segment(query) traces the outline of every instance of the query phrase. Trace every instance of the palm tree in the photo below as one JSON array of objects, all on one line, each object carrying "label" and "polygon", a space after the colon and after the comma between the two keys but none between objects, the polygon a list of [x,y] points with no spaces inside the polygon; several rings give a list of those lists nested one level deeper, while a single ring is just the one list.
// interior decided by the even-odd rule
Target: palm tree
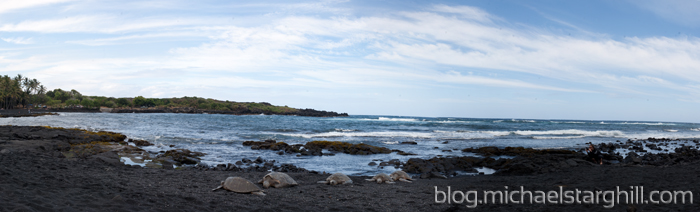
[{"label": "palm tree", "polygon": [[1,100],[0,108],[6,108],[7,106],[8,99],[7,98],[9,95],[10,90],[9,89],[10,82],[9,81],[9,77],[6,75],[2,76],[0,76],[0,102]]}]

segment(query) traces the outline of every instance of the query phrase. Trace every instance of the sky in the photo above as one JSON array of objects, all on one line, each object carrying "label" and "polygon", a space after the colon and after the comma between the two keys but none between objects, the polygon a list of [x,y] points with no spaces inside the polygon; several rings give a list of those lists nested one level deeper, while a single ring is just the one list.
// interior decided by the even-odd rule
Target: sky
[{"label": "sky", "polygon": [[22,75],[36,79],[50,89],[76,89],[85,95],[123,97],[143,96],[150,98],[193,96],[244,102],[268,102],[275,105],[345,112],[354,115],[384,115],[445,117],[657,121],[700,122],[700,29],[700,0],[581,0],[573,1],[543,0],[531,1],[509,0],[422,1],[375,0],[371,1],[222,1],[141,0],[133,1],[29,0],[17,1],[0,0],[0,75]]}]

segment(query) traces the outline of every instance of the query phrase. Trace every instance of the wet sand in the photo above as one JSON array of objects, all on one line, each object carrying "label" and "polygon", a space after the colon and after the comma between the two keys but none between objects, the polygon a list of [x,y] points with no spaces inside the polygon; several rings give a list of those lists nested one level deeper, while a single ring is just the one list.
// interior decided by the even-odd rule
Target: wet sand
[{"label": "wet sand", "polygon": [[700,186],[697,182],[700,172],[699,163],[694,161],[666,167],[627,165],[580,166],[564,168],[545,174],[507,176],[485,175],[452,177],[447,179],[417,179],[412,183],[378,184],[364,180],[366,176],[352,176],[353,184],[333,186],[315,183],[326,178],[330,174],[289,173],[300,185],[295,187],[265,189],[266,196],[243,194],[220,190],[212,192],[227,176],[239,176],[255,182],[263,177],[267,172],[209,171],[194,169],[155,169],[124,165],[115,160],[114,154],[102,154],[86,157],[67,158],[60,152],[67,147],[62,143],[78,137],[73,138],[50,129],[35,127],[0,126],[0,204],[0,211],[565,211],[627,211],[630,205],[622,203],[609,209],[603,207],[606,203],[594,204],[489,204],[466,208],[467,203],[457,204],[435,203],[435,186],[442,191],[446,191],[448,186],[454,191],[477,190],[480,194],[485,190],[515,190],[522,186],[527,190],[558,191],[561,185],[563,189],[596,190],[615,190],[615,185],[629,191],[629,186],[643,186],[646,192],[653,190],[689,190],[694,192],[693,204],[634,204],[635,211],[700,211],[698,199]]}]

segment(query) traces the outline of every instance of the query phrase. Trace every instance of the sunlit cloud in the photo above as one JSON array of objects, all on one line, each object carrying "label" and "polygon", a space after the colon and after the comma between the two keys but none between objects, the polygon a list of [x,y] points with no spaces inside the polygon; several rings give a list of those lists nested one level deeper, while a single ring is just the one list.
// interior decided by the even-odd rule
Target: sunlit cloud
[{"label": "sunlit cloud", "polygon": [[32,38],[16,37],[14,38],[0,38],[2,40],[8,43],[21,44],[32,44],[33,42]]},{"label": "sunlit cloud", "polygon": [[33,7],[49,5],[58,3],[62,3],[67,2],[74,1],[76,0],[24,0],[20,1],[0,1],[0,14],[6,12],[16,10]]},{"label": "sunlit cloud", "polygon": [[[87,1],[37,1],[24,4],[11,5],[0,11],[20,11],[27,8],[62,5],[61,12],[0,21],[3,42],[41,48],[36,50],[0,50],[0,66],[3,70],[30,75],[53,87],[72,87],[97,92],[102,95],[168,97],[184,95],[204,95],[196,92],[213,93],[227,99],[225,91],[244,90],[251,92],[245,97],[275,95],[289,91],[300,97],[339,95],[358,97],[365,94],[392,95],[406,91],[418,92],[428,90],[449,93],[447,89],[488,90],[480,97],[487,102],[511,102],[517,100],[488,97],[488,92],[521,91],[537,94],[571,96],[580,95],[657,97],[686,101],[700,98],[700,39],[693,36],[632,36],[620,38],[586,30],[559,17],[538,12],[543,18],[567,29],[580,32],[578,37],[562,33],[560,29],[535,26],[473,6],[440,4],[426,5],[421,9],[391,10],[385,14],[362,13],[340,1],[289,3],[260,3],[208,5],[203,3],[157,1],[127,2],[112,11],[108,5]],[[450,102],[472,102],[459,100],[464,96],[439,97]],[[181,12],[190,7],[207,11],[207,13]],[[433,97],[416,95],[412,97],[417,102]],[[218,6],[227,9],[212,12],[208,11]],[[96,5],[100,12],[86,11]]]}]

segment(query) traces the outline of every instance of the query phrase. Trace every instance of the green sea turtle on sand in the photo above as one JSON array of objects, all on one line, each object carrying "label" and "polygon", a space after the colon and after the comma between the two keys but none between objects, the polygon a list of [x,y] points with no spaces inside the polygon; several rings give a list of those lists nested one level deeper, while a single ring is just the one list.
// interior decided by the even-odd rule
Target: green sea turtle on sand
[{"label": "green sea turtle on sand", "polygon": [[232,191],[238,193],[250,193],[258,195],[265,196],[262,189],[261,189],[257,186],[251,182],[243,178],[239,177],[228,177],[226,180],[221,182],[221,186],[217,187],[211,191],[215,191],[222,188],[226,190]]},{"label": "green sea turtle on sand", "polygon": [[295,186],[299,184],[292,178],[288,175],[284,173],[278,172],[271,172],[263,177],[258,183],[263,184],[264,189],[265,188],[269,188],[271,186],[277,188],[281,188]]},{"label": "green sea turtle on sand", "polygon": [[318,183],[334,185],[341,184],[352,184],[352,180],[346,175],[342,173],[335,173],[330,176],[324,181],[318,181]]},{"label": "green sea turtle on sand", "polygon": [[390,176],[393,181],[399,181],[411,183],[412,181],[412,179],[410,175],[403,171],[397,170],[398,171],[394,171]]},{"label": "green sea turtle on sand", "polygon": [[380,173],[374,176],[374,177],[370,179],[365,179],[368,181],[375,181],[379,184],[384,183],[390,184],[394,183],[391,177],[388,175],[384,173]]}]

